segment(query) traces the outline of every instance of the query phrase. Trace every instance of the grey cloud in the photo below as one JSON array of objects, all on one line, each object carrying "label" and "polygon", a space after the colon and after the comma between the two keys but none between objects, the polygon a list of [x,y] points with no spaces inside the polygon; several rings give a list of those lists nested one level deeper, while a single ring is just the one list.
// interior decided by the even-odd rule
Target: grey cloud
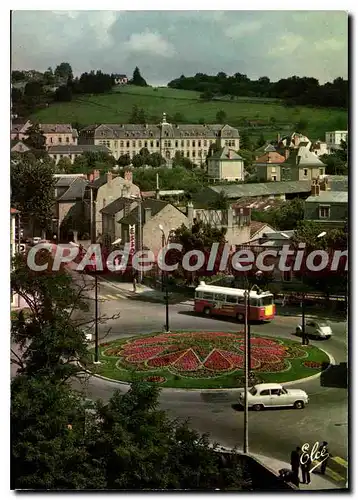
[{"label": "grey cloud", "polygon": [[293,75],[317,77],[322,82],[340,76],[347,77],[348,55],[348,14],[341,11],[320,12],[308,11],[201,11],[80,11],[76,12],[56,11],[14,11],[12,18],[12,63],[14,68],[43,70],[64,61],[70,62],[76,74],[93,69],[131,74],[135,65],[139,66],[144,77],[152,84],[164,84],[181,74],[190,75],[198,72],[215,73],[222,71],[231,74],[238,72],[245,73],[251,78],[267,75],[273,80]]}]

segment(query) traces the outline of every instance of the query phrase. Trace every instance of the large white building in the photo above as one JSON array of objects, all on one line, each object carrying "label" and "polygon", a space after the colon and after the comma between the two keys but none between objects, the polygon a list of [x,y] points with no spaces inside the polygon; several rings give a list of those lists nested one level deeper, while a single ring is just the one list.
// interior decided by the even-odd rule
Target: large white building
[{"label": "large white building", "polygon": [[339,149],[341,145],[341,141],[347,141],[348,131],[346,130],[344,131],[336,131],[326,132],[325,135],[325,141],[327,145],[327,147],[330,152],[334,152],[334,150]]},{"label": "large white building", "polygon": [[123,155],[127,154],[132,158],[143,148],[147,148],[150,153],[160,153],[169,164],[174,157],[176,152],[180,152],[184,157],[190,159],[193,163],[200,164],[204,162],[208,153],[211,144],[216,143],[221,147],[228,146],[237,151],[240,147],[238,130],[228,125],[218,124],[199,125],[195,124],[171,124],[167,122],[165,112],[161,124],[102,124],[98,126],[91,126],[81,130],[80,143],[100,145],[108,147],[116,159]]}]

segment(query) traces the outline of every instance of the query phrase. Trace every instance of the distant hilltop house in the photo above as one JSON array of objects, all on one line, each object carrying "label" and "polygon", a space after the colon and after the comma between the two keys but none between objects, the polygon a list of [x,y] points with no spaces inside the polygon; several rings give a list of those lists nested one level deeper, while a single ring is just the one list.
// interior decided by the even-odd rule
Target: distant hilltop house
[{"label": "distant hilltop house", "polygon": [[115,74],[114,76],[115,84],[118,85],[124,85],[128,83],[128,79],[126,75],[124,74]]}]

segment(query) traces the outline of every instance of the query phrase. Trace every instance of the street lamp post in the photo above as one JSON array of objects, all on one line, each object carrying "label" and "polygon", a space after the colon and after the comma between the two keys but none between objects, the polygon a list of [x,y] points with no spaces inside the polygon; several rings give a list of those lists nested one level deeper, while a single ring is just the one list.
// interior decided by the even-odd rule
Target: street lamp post
[{"label": "street lamp post", "polygon": [[[245,303],[244,337],[244,407],[244,443],[243,450],[246,455],[248,453],[249,443],[248,420],[248,398],[249,382],[251,370],[250,327],[249,323],[250,305],[250,296],[251,292],[255,289],[261,291],[255,283],[250,289],[249,284],[247,277],[247,287],[244,293]],[[255,276],[258,277],[262,275],[262,271],[258,271]]]},{"label": "street lamp post", "polygon": [[[305,321],[305,314],[306,296],[305,291],[302,292],[301,309],[302,313],[301,320],[302,340],[302,345],[308,345],[309,342],[306,334]],[[324,230],[322,233],[318,234],[316,238],[319,239],[323,237],[327,234]],[[302,283],[304,284],[304,282],[302,279]]]},{"label": "street lamp post", "polygon": [[[162,270],[162,292],[164,287],[164,281],[165,283],[165,296],[166,316],[165,314],[166,319],[165,330],[166,328],[166,333],[170,333],[169,326],[169,302],[168,281],[168,275],[166,272],[164,276],[164,270]],[[159,228],[162,233],[162,248],[163,248],[168,244],[170,236],[170,234],[171,230],[167,236],[166,237],[163,226],[160,223]]]}]

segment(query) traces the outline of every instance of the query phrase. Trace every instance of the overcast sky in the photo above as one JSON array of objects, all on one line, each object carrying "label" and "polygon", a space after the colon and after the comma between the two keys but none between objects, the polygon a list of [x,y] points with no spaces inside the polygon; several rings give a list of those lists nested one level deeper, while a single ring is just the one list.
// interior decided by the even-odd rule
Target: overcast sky
[{"label": "overcast sky", "polygon": [[348,13],[341,11],[251,11],[86,11],[14,11],[12,18],[12,69],[36,69],[41,71],[65,61],[70,63],[75,74],[98,69],[110,73],[125,73],[130,77],[136,64],[147,82],[154,85],[165,84],[182,74],[189,76],[199,72],[214,74],[223,71],[228,74],[243,73],[252,79],[267,75],[273,81],[294,75],[316,77],[322,84],[339,76],[348,78]]}]

